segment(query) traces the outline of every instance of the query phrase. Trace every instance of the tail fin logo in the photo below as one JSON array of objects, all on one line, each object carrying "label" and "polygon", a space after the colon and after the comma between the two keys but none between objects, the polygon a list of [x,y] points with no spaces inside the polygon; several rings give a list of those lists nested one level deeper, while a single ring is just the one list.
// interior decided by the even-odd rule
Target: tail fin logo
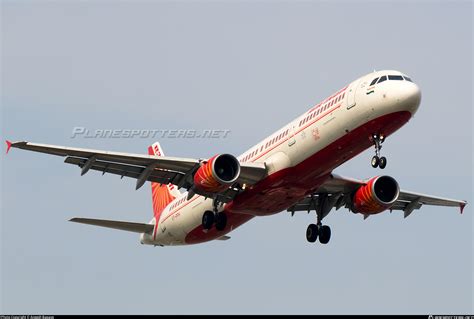
[{"label": "tail fin logo", "polygon": [[153,154],[151,154],[149,155],[162,156],[159,144],[158,143],[154,143],[152,147],[153,147]]},{"label": "tail fin logo", "polygon": [[[172,202],[174,199],[180,195],[180,192],[176,189],[174,185],[170,184],[167,185],[153,182],[151,183],[152,193],[152,197],[153,211],[155,219],[158,225],[160,218],[162,212],[168,204]],[[160,156],[164,156],[163,152],[158,141],[148,148],[149,155]]]}]

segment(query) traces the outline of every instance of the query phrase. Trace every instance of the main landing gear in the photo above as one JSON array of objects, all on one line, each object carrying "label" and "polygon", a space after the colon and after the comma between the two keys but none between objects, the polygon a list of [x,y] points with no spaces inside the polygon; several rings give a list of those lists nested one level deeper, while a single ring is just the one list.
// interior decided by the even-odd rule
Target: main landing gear
[{"label": "main landing gear", "polygon": [[214,206],[214,210],[212,211],[205,211],[202,217],[202,223],[203,229],[207,231],[211,229],[214,223],[217,231],[221,231],[225,229],[227,224],[227,215],[223,212],[218,212],[217,208],[217,204],[215,202]]},{"label": "main landing gear", "polygon": [[331,227],[322,224],[323,217],[327,215],[341,197],[342,195],[340,192],[331,196],[326,195],[328,194],[321,195],[317,203],[316,203],[312,197],[311,202],[313,202],[309,205],[314,205],[314,209],[316,210],[317,220],[317,224],[310,224],[307,228],[306,233],[306,237],[307,241],[313,243],[319,238],[319,242],[322,244],[326,244],[330,241],[331,235]]},{"label": "main landing gear", "polygon": [[372,136],[372,140],[374,144],[375,148],[375,153],[376,155],[372,158],[371,163],[372,167],[377,168],[375,167],[380,167],[381,169],[385,168],[387,164],[387,160],[386,157],[380,157],[380,151],[382,147],[382,145],[380,145],[384,142],[385,138],[386,137],[382,134],[373,134]]}]

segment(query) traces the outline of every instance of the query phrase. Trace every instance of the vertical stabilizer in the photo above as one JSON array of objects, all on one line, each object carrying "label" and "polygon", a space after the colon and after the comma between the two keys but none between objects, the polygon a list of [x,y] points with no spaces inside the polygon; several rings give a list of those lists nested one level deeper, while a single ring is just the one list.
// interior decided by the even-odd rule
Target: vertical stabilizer
[{"label": "vertical stabilizer", "polygon": [[[153,211],[156,222],[158,224],[161,214],[165,207],[177,197],[181,194],[175,185],[170,184],[166,185],[158,183],[153,182],[151,183],[152,193],[152,197]],[[149,155],[164,156],[164,154],[158,141],[151,146],[149,146],[148,151]]]}]

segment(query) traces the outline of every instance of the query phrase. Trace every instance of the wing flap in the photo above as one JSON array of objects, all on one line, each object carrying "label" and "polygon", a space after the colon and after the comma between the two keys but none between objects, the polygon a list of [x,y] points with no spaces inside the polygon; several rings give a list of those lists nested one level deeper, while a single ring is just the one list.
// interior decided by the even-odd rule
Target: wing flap
[{"label": "wing flap", "polygon": [[[144,170],[145,168],[138,166],[116,163],[96,160],[90,167],[90,169],[102,172],[103,173],[107,173],[133,178],[138,179],[140,175]],[[150,174],[147,179],[147,180],[151,182],[155,182],[165,184],[171,183],[176,184],[176,179],[180,179],[184,174],[175,171],[155,169]],[[65,159],[65,163],[76,165],[82,168],[86,165],[87,160],[79,158],[73,157],[68,157]]]},{"label": "wing flap", "polygon": [[154,226],[150,224],[130,222],[111,220],[96,219],[86,218],[78,218],[76,217],[69,220],[69,221],[79,223],[97,226],[115,229],[120,230],[133,232],[140,233],[149,233],[153,232]]}]

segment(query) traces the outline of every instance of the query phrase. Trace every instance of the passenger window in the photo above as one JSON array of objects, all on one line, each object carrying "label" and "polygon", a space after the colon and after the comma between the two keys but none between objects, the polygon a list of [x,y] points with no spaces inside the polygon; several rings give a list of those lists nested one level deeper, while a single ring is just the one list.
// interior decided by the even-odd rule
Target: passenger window
[{"label": "passenger window", "polygon": [[375,84],[379,78],[378,77],[374,79],[370,84],[370,86],[375,85]]},{"label": "passenger window", "polygon": [[399,80],[403,81],[403,77],[400,75],[389,75],[388,78],[390,80]]},{"label": "passenger window", "polygon": [[377,83],[377,84],[383,82],[387,80],[387,76],[384,76],[380,77],[380,78]]}]

